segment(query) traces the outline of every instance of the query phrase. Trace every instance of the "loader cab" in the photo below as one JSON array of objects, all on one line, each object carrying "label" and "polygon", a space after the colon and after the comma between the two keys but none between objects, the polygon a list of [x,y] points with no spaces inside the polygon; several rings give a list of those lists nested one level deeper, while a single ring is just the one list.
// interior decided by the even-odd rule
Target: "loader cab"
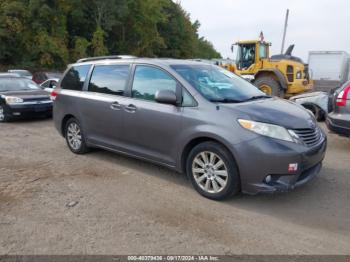
[{"label": "loader cab", "polygon": [[260,65],[261,61],[269,57],[269,43],[257,41],[245,41],[236,43],[232,46],[232,50],[236,55],[236,65],[238,70],[243,71],[253,71],[257,69],[256,67],[261,67]]}]

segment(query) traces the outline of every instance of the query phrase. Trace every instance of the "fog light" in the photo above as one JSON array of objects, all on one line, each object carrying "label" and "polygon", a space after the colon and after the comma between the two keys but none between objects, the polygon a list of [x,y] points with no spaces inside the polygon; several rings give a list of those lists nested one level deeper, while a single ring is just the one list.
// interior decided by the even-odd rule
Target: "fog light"
[{"label": "fog light", "polygon": [[271,178],[272,180],[271,175],[267,175],[269,176],[266,176],[265,181],[267,183],[271,182]]}]

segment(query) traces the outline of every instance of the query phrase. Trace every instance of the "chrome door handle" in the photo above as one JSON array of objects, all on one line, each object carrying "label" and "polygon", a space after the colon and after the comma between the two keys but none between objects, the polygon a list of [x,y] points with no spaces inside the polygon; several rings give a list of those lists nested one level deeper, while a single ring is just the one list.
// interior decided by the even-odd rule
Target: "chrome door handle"
[{"label": "chrome door handle", "polygon": [[116,110],[121,110],[122,106],[117,102],[113,102],[110,106],[111,109]]},{"label": "chrome door handle", "polygon": [[129,104],[129,105],[124,107],[125,111],[130,113],[134,113],[137,109],[135,105],[131,104]]}]

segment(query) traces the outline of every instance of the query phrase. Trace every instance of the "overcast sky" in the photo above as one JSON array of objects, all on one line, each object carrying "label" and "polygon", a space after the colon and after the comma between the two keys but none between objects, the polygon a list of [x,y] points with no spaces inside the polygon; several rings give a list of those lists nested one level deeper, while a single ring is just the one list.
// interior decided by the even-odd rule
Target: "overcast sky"
[{"label": "overcast sky", "polygon": [[266,41],[272,42],[272,54],[280,53],[286,8],[290,9],[288,28],[285,49],[291,44],[295,44],[295,48],[293,54],[302,58],[307,61],[308,51],[323,50],[344,50],[350,53],[350,0],[251,0],[247,1],[243,0],[181,0],[180,2],[186,11],[190,13],[193,21],[197,19],[201,22],[199,33],[213,43],[214,47],[221,53],[224,58],[233,56],[230,50],[231,44],[238,40],[257,39],[262,30]]}]

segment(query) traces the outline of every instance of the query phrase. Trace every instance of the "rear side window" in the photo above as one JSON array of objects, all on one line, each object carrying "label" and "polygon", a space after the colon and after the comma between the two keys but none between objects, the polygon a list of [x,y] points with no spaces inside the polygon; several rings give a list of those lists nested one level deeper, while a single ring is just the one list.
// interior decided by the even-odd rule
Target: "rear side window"
[{"label": "rear side window", "polygon": [[129,65],[98,65],[100,66],[95,66],[92,74],[88,89],[91,92],[95,92],[109,94],[119,95],[123,95],[124,91],[127,81],[129,73]]},{"label": "rear side window", "polygon": [[151,101],[155,101],[155,95],[158,90],[171,90],[176,92],[176,88],[177,82],[167,73],[160,69],[148,66],[137,66],[135,72],[133,85],[132,90],[132,97]]},{"label": "rear side window", "polygon": [[88,72],[90,68],[90,65],[82,65],[80,66],[74,66],[67,72],[62,81],[61,86],[62,89],[73,90],[81,91],[83,88],[86,77]]}]

